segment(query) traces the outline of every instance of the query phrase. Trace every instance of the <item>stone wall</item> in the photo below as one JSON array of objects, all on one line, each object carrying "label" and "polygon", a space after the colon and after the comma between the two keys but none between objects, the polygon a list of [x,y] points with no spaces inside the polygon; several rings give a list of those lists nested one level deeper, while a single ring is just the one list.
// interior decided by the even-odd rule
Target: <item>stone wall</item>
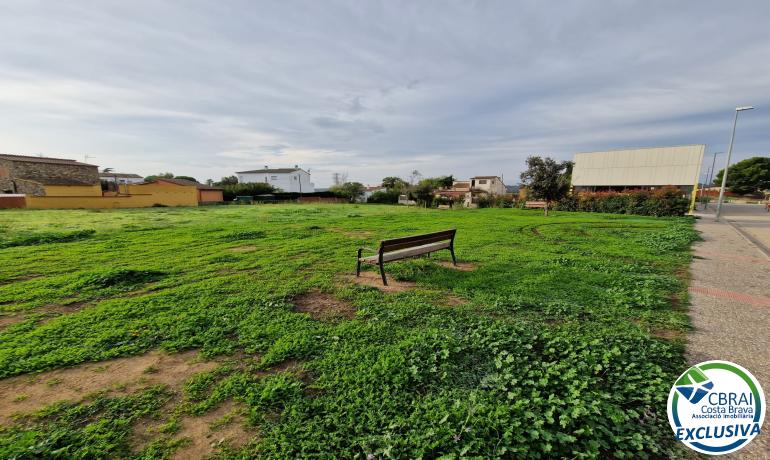
[{"label": "stone wall", "polygon": [[43,185],[37,182],[21,179],[12,179],[8,177],[0,177],[0,193],[5,193],[9,192],[13,193],[24,194],[39,196],[45,196],[45,190]]},{"label": "stone wall", "polygon": [[0,159],[0,179],[6,178],[15,179],[24,179],[41,182],[45,184],[53,184],[59,181],[64,184],[71,183],[91,184],[99,183],[99,178],[98,167],[89,165],[69,164],[48,163],[31,161]]}]

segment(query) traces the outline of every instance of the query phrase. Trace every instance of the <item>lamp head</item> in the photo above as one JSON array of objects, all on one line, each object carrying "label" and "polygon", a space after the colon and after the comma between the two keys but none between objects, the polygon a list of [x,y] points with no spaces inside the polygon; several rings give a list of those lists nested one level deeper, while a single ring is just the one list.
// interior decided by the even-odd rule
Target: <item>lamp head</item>
[{"label": "lamp head", "polygon": [[751,110],[755,108],[752,106],[740,106],[735,108],[736,111],[740,111]]}]

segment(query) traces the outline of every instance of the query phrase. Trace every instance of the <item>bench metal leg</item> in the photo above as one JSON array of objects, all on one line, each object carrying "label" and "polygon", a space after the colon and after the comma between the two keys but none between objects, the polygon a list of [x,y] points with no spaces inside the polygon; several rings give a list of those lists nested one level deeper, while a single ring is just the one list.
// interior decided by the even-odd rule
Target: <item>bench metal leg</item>
[{"label": "bench metal leg", "polygon": [[362,252],[362,249],[358,249],[357,256],[357,266],[356,277],[360,277],[361,260],[360,260]]},{"label": "bench metal leg", "polygon": [[454,251],[453,246],[449,246],[451,247],[449,248],[451,253],[453,264],[455,267],[457,264]]},{"label": "bench metal leg", "polygon": [[384,270],[384,264],[381,263],[379,264],[381,276],[383,283],[383,285],[387,286],[387,281],[386,276]]}]

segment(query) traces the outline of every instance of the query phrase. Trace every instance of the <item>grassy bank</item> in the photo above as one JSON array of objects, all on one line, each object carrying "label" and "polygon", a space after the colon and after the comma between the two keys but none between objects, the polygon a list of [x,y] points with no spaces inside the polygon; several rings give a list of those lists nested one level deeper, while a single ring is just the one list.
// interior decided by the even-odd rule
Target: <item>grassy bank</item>
[{"label": "grassy bank", "polygon": [[[60,404],[0,429],[0,457],[67,455],[152,458],[171,455],[181,442],[174,438],[183,417],[201,416],[230,401],[237,405],[251,434],[246,444],[218,446],[216,455],[237,456],[246,453],[278,458],[338,455],[342,458],[468,456],[529,458],[664,457],[677,455],[666,417],[665,402],[671,383],[684,368],[680,338],[688,323],[681,305],[687,290],[682,276],[690,259],[689,246],[695,236],[690,220],[556,212],[546,219],[537,211],[502,209],[441,211],[388,206],[290,205],[136,210],[0,211],[0,313],[15,320],[0,330],[0,379],[162,349],[172,352],[199,349],[203,360],[228,358],[214,370],[191,377],[179,391],[160,385],[88,396],[81,402]],[[449,254],[387,265],[388,273],[399,280],[417,283],[397,293],[351,283],[357,246],[374,246],[379,239],[457,227],[457,259],[473,265],[474,270],[456,270],[437,264]],[[149,419],[164,422],[157,436],[139,446],[131,434],[138,422]],[[296,312],[299,297],[307,303],[336,300],[339,307],[325,315]]]}]

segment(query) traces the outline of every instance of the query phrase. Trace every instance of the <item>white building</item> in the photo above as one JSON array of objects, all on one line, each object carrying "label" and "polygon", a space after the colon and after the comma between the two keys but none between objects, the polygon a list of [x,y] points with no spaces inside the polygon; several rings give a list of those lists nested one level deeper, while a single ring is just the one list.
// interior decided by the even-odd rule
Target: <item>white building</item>
[{"label": "white building", "polygon": [[138,174],[128,173],[99,172],[99,177],[101,181],[114,182],[120,184],[136,184],[144,182],[144,178]]},{"label": "white building", "polygon": [[364,192],[362,198],[362,202],[366,202],[374,193],[387,191],[387,188],[384,187],[380,185],[378,186],[368,186],[364,187]]},{"label": "white building", "polygon": [[668,147],[646,148],[577,153],[574,158],[574,166],[572,176],[572,185],[574,191],[594,191],[636,189],[647,189],[666,186],[673,186],[688,193],[697,186],[705,149],[704,144]]},{"label": "white building", "polygon": [[471,190],[482,191],[492,195],[506,195],[506,187],[499,176],[476,176],[471,178],[470,185]]},{"label": "white building", "polygon": [[236,172],[239,183],[266,183],[284,192],[293,193],[311,193],[315,191],[314,185],[310,180],[310,172],[301,169],[296,164],[294,168],[281,168],[271,169],[266,166],[262,169]]}]

